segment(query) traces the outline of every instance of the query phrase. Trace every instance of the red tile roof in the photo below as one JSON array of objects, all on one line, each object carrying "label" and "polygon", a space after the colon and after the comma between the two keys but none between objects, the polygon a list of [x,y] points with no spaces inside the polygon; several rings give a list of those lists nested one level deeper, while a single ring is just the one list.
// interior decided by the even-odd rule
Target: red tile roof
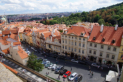
[{"label": "red tile roof", "polygon": [[[120,46],[123,32],[123,27],[122,27],[119,28],[119,26],[117,30],[114,30],[115,27],[111,27],[105,26],[104,25],[103,30],[101,33],[100,30],[101,26],[94,26],[90,36],[88,40],[89,41],[103,44],[111,45],[116,46]],[[112,40],[115,40],[115,43],[112,43]],[[105,40],[106,41],[102,41],[103,37]],[[95,37],[95,40],[92,39]]]},{"label": "red tile roof", "polygon": [[20,47],[22,46],[18,46],[18,53],[22,60],[23,59],[24,59],[28,57],[28,54]]},{"label": "red tile roof", "polygon": [[52,39],[53,43],[55,39],[58,39],[59,43],[61,40],[61,36],[54,36],[56,37],[52,37]]},{"label": "red tile roof", "polygon": [[10,53],[9,52],[9,48],[6,49],[1,51],[4,52],[6,54]]},{"label": "red tile roof", "polygon": [[72,33],[78,36],[82,35],[81,34],[81,33],[85,33],[84,37],[88,37],[89,35],[89,31],[90,29],[85,28],[81,26],[71,26],[68,30],[67,34],[71,34]]}]

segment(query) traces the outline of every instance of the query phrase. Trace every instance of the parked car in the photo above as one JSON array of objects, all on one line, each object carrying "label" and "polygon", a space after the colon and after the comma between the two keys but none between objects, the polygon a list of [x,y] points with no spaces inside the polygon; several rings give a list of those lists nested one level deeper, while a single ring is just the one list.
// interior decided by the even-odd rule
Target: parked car
[{"label": "parked car", "polygon": [[53,63],[47,63],[46,65],[45,63],[45,68],[47,68]]},{"label": "parked car", "polygon": [[72,73],[68,79],[69,81],[73,81],[78,74],[75,72],[73,73]]},{"label": "parked car", "polygon": [[30,51],[26,51],[26,52],[29,56],[31,53]]},{"label": "parked car", "polygon": [[90,65],[98,68],[100,67],[100,64],[94,63],[93,63]]},{"label": "parked car", "polygon": [[47,61],[49,60],[45,59],[42,61],[42,64],[46,64],[46,60]]},{"label": "parked car", "polygon": [[63,78],[68,78],[66,77],[70,76],[71,72],[69,71],[68,71],[63,75]]},{"label": "parked car", "polygon": [[59,71],[59,74],[62,75],[67,72],[67,69],[63,69]]},{"label": "parked car", "polygon": [[77,62],[80,64],[88,65],[87,64],[87,62],[81,60]]},{"label": "parked car", "polygon": [[[51,69],[54,66],[54,64],[52,64],[48,67],[48,69]],[[55,64],[56,65],[56,64]]]},{"label": "parked car", "polygon": [[65,68],[62,66],[60,66],[56,68],[55,71],[56,74],[60,72],[60,70],[63,70]]},{"label": "parked car", "polygon": [[76,78],[75,76],[74,82],[80,82],[82,79],[83,78],[82,75],[79,74]]},{"label": "parked car", "polygon": [[78,63],[78,61],[74,59],[71,59],[72,62]]},{"label": "parked car", "polygon": [[57,67],[57,65],[55,63],[54,65],[51,69],[53,72]]}]

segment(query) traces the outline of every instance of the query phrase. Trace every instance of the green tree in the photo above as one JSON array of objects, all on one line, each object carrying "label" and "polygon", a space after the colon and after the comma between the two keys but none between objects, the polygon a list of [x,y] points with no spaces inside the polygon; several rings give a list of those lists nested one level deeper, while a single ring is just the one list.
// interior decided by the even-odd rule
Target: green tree
[{"label": "green tree", "polygon": [[101,16],[99,16],[99,14],[97,14],[94,19],[94,22],[97,22],[100,18],[101,20]]},{"label": "green tree", "polygon": [[100,25],[102,24],[106,24],[105,23],[104,19],[99,19],[98,22]]},{"label": "green tree", "polygon": [[42,61],[38,60],[37,61],[37,56],[33,54],[35,53],[31,53],[29,57],[29,58],[27,66],[30,68],[39,72],[40,71],[42,71],[43,67]]}]

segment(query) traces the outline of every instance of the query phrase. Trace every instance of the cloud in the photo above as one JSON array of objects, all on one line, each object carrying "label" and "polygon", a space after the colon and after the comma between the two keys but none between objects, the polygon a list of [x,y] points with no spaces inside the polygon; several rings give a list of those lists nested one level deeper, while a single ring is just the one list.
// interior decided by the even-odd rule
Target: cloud
[{"label": "cloud", "polygon": [[0,9],[1,13],[0,14],[4,12],[7,12],[9,14],[14,13],[18,13],[22,14],[20,13],[33,12],[31,13],[35,12],[36,14],[36,12],[40,13],[55,12],[73,11],[79,10],[83,11],[87,11],[94,10],[98,8],[109,6],[113,4],[115,4],[119,2],[120,1],[122,0],[119,0],[95,0],[91,1],[93,0],[58,0],[60,1],[56,0],[1,0],[0,3]]}]

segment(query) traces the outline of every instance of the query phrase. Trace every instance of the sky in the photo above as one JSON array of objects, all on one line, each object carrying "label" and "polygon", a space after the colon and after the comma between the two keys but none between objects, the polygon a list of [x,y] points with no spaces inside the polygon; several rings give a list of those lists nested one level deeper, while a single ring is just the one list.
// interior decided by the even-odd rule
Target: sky
[{"label": "sky", "polygon": [[5,11],[5,13],[6,15],[11,14],[20,14],[35,13],[46,13],[61,12],[67,12],[82,11],[90,11],[95,10],[102,7],[106,7],[111,5],[123,2],[123,0],[0,0],[0,15],[3,15]]}]

